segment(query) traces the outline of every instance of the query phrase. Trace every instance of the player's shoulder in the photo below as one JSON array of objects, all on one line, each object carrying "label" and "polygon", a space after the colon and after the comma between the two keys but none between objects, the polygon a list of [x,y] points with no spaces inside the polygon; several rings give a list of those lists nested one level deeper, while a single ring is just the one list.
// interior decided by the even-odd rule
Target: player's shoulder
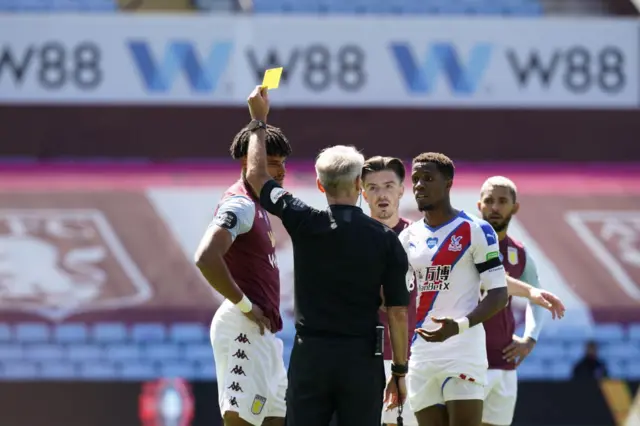
[{"label": "player's shoulder", "polygon": [[494,229],[490,223],[483,219],[479,217],[469,213],[462,211],[460,213],[460,218],[469,224],[471,229],[472,236],[478,236],[482,235],[484,240],[488,245],[492,245],[498,242],[496,233]]},{"label": "player's shoulder", "polygon": [[508,245],[511,246],[524,250],[526,250],[525,244],[519,240],[507,234],[506,238],[507,240]]},{"label": "player's shoulder", "polygon": [[421,232],[424,233],[425,229],[424,225],[421,221],[417,221],[409,224],[398,234],[398,237],[403,244],[408,243],[412,239],[417,237]]},{"label": "player's shoulder", "polygon": [[255,210],[255,203],[249,196],[242,194],[236,194],[231,193],[227,194],[224,194],[219,203],[219,208],[223,207],[227,209],[240,210]]}]

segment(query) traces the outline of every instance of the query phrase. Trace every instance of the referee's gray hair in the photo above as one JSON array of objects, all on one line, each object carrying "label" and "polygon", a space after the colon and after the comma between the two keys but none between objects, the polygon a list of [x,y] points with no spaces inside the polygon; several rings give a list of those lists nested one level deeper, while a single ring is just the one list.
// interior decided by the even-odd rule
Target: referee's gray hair
[{"label": "referee's gray hair", "polygon": [[494,187],[499,187],[508,189],[511,193],[514,202],[516,202],[517,196],[517,187],[513,181],[503,176],[492,176],[486,180],[483,184],[481,188],[481,194],[489,190]]},{"label": "referee's gray hair", "polygon": [[355,180],[361,176],[365,158],[356,148],[352,146],[337,145],[325,149],[321,151],[316,160],[315,167],[318,179],[329,195],[336,195],[340,192],[352,190]]}]

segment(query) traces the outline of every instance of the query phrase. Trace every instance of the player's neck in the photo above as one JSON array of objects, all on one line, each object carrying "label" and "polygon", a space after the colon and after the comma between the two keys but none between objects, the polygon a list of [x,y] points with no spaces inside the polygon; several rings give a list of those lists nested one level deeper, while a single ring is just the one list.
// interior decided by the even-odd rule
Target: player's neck
[{"label": "player's neck", "polygon": [[424,217],[425,223],[429,226],[433,228],[440,226],[445,223],[451,220],[459,214],[459,210],[454,209],[451,204],[447,202],[442,206],[432,210],[428,210],[424,211]]},{"label": "player's neck", "polygon": [[373,218],[379,222],[384,224],[390,228],[395,228],[398,224],[400,222],[400,218],[398,213],[395,213],[395,214],[388,218],[384,218],[374,217]]},{"label": "player's neck", "polygon": [[498,237],[499,241],[503,241],[507,236],[507,228],[504,229],[504,230],[497,232]]}]

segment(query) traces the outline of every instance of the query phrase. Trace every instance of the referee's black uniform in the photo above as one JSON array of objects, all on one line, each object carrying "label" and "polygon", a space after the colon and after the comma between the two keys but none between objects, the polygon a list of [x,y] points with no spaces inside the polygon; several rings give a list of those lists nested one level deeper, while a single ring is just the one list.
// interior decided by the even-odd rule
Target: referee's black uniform
[{"label": "referee's black uniform", "polygon": [[382,355],[376,357],[376,328],[378,324],[378,311],[381,303],[380,290],[382,285],[386,306],[408,306],[409,296],[405,280],[408,267],[407,256],[396,235],[391,229],[367,216],[357,206],[333,205],[323,211],[312,208],[283,189],[274,181],[268,181],[261,190],[260,203],[269,212],[279,217],[292,239],[294,250],[294,305],[297,334],[290,360],[287,396],[287,426],[327,426],[335,410],[340,425],[380,426],[385,381]]}]

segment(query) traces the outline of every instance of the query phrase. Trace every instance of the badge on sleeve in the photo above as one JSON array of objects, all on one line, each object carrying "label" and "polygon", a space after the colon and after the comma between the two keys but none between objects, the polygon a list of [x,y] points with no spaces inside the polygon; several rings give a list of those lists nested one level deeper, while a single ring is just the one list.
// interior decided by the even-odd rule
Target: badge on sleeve
[{"label": "badge on sleeve", "polygon": [[230,211],[226,211],[217,214],[214,221],[215,225],[225,229],[230,229],[234,228],[237,224],[238,220],[236,214]]},{"label": "badge on sleeve", "polygon": [[271,190],[270,195],[270,199],[273,204],[276,204],[278,200],[288,193],[281,187],[275,187]]}]

